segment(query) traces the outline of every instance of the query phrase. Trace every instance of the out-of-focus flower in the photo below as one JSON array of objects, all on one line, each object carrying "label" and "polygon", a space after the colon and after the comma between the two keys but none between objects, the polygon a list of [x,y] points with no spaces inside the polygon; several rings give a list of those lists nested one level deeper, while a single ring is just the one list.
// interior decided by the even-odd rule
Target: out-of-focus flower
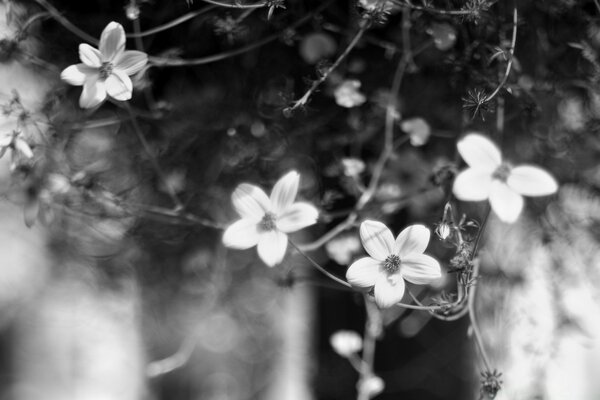
[{"label": "out-of-focus flower", "polygon": [[337,49],[337,45],[331,36],[323,33],[311,33],[304,37],[299,48],[301,57],[309,64],[315,64],[323,59],[334,55]]},{"label": "out-of-focus flower", "polygon": [[80,108],[93,108],[106,99],[107,95],[116,100],[123,101],[131,99],[133,88],[132,82],[129,76],[141,71],[147,63],[148,57],[146,53],[134,50],[125,50],[125,35],[123,27],[115,22],[110,22],[102,32],[98,49],[84,43],[79,45],[79,56],[82,63],[69,66],[61,72],[61,79],[72,85],[84,86],[79,101]]},{"label": "out-of-focus flower", "polygon": [[390,230],[381,222],[368,220],[361,223],[360,234],[362,245],[370,256],[359,259],[352,264],[347,271],[346,278],[351,285],[365,288],[374,287],[375,301],[380,308],[387,308],[399,302],[403,297],[405,290],[404,279],[415,284],[426,284],[441,277],[441,271],[439,263],[433,257],[423,254],[429,242],[430,232],[424,225],[413,225],[404,229],[395,240]]},{"label": "out-of-focus flower", "polygon": [[357,80],[345,80],[335,89],[334,94],[337,104],[341,106],[346,108],[350,108],[362,105],[366,100],[366,96],[357,90],[361,87],[361,83]]},{"label": "out-of-focus flower", "polygon": [[223,242],[225,246],[237,249],[247,249],[256,245],[259,256],[270,268],[283,260],[287,247],[288,240],[287,234],[315,224],[318,217],[318,211],[313,205],[303,202],[294,202],[298,190],[300,175],[295,171],[291,171],[277,181],[269,198],[261,188],[253,185],[244,183],[239,185],[232,194],[232,201],[235,209],[242,218],[228,227],[223,236]]},{"label": "out-of-focus flower", "polygon": [[386,0],[359,0],[358,5],[366,11],[369,12],[373,12],[377,11],[385,13],[389,13],[393,9],[394,5],[392,1]]},{"label": "out-of-focus flower", "polygon": [[358,391],[362,393],[367,393],[368,398],[372,398],[376,396],[384,390],[385,386],[384,380],[379,377],[374,375],[371,375],[362,380],[359,381],[357,385],[358,387]]},{"label": "out-of-focus flower", "polygon": [[359,334],[353,331],[342,330],[334,333],[330,338],[330,343],[335,352],[341,356],[347,358],[356,353],[362,349],[362,339]]},{"label": "out-of-focus flower", "polygon": [[428,123],[424,119],[420,118],[410,118],[402,121],[400,125],[402,130],[409,135],[411,145],[417,147],[425,145],[428,141],[431,134],[431,129]]},{"label": "out-of-focus flower", "polygon": [[515,222],[522,210],[524,201],[522,196],[543,196],[553,194],[558,188],[558,184],[550,174],[541,168],[529,165],[513,166],[503,161],[501,153],[494,143],[480,134],[473,133],[467,135],[457,143],[458,151],[469,167],[458,174],[453,185],[453,192],[458,199],[468,201],[481,201],[489,199],[491,207],[501,220],[508,223]]},{"label": "out-of-focus flower", "polygon": [[360,175],[365,169],[365,164],[362,160],[355,158],[343,158],[341,161],[343,168],[343,174],[349,177],[356,176]]},{"label": "out-of-focus flower", "polygon": [[453,47],[456,42],[457,37],[455,28],[451,25],[446,23],[435,23],[427,29],[427,33],[432,36],[433,41],[436,48],[442,51],[445,51]]},{"label": "out-of-focus flower", "polygon": [[348,235],[340,235],[332,239],[325,244],[325,249],[329,257],[337,263],[341,265],[346,265],[350,263],[355,254],[359,253],[361,249],[359,238],[354,234],[350,234]]},{"label": "out-of-focus flower", "polygon": [[25,139],[22,131],[19,126],[19,117],[10,114],[9,116],[3,117],[0,123],[0,158],[5,154],[8,149],[13,150],[11,155],[12,159],[10,169],[15,170],[19,157],[23,157],[27,159],[33,158],[33,152],[29,144]]}]

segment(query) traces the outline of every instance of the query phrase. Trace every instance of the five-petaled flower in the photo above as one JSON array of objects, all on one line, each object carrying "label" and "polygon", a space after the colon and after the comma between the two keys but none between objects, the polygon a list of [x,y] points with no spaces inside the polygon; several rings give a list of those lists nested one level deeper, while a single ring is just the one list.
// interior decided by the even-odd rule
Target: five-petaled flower
[{"label": "five-petaled flower", "polygon": [[429,242],[430,232],[424,225],[413,225],[404,229],[395,240],[390,230],[381,222],[367,220],[360,225],[360,235],[363,246],[370,256],[362,258],[354,262],[347,270],[346,277],[349,283],[353,286],[367,288],[374,286],[374,295],[376,304],[382,308],[387,308],[401,301],[405,291],[405,280],[415,284],[427,284],[441,277],[441,271],[439,263],[433,257],[423,254]]},{"label": "five-petaled flower", "polygon": [[287,234],[315,224],[318,217],[318,210],[310,204],[303,202],[294,202],[298,190],[300,175],[295,171],[291,171],[277,181],[269,198],[260,187],[244,183],[239,185],[232,194],[232,201],[235,209],[242,218],[227,228],[223,236],[223,242],[225,246],[237,249],[247,249],[256,245],[259,257],[269,266],[273,266],[281,262],[285,255],[288,240]]},{"label": "five-petaled flower", "polygon": [[459,173],[454,182],[453,189],[454,194],[459,200],[474,201],[480,201],[488,199],[492,208],[501,221],[509,223],[516,221],[523,207],[523,196],[545,196],[556,192],[558,185],[554,178],[547,172],[541,168],[529,165],[522,165],[514,167],[510,164],[503,161],[501,153],[497,146],[484,136],[473,133],[467,135],[457,143],[458,151],[469,167],[465,170]]},{"label": "five-petaled flower", "polygon": [[79,45],[79,56],[82,62],[68,67],[61,72],[61,79],[72,85],[83,87],[79,102],[81,108],[93,108],[106,99],[107,95],[116,100],[123,101],[131,99],[133,87],[130,76],[142,70],[147,63],[148,57],[146,53],[134,50],[125,50],[125,34],[122,26],[115,22],[110,22],[102,32],[98,50],[85,43]]}]

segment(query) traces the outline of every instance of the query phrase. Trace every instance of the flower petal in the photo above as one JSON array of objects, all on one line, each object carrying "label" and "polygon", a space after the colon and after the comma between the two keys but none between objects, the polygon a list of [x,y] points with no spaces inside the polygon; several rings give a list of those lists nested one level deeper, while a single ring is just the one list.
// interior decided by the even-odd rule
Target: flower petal
[{"label": "flower petal", "polygon": [[113,21],[106,26],[101,35],[99,48],[103,61],[113,62],[125,49],[125,33],[121,24]]},{"label": "flower petal", "polygon": [[384,261],[389,255],[393,253],[394,247],[394,239],[390,230],[381,222],[370,220],[365,220],[360,227],[360,235],[363,246],[370,256],[379,261]]},{"label": "flower petal", "polygon": [[523,200],[522,196],[514,191],[501,181],[494,180],[491,187],[489,199],[490,201],[491,207],[502,222],[510,223],[516,221],[523,207]]},{"label": "flower petal", "polygon": [[486,137],[476,133],[472,133],[465,136],[465,137],[458,141],[457,146],[459,153],[468,165],[475,168],[493,172],[497,167],[501,165],[502,159],[501,152],[495,144]]},{"label": "flower petal", "polygon": [[244,218],[250,219],[258,222],[264,217],[265,213],[270,211],[270,202],[267,196],[262,189],[254,185],[244,183],[237,186],[232,195],[232,200],[234,207],[238,214]]},{"label": "flower petal", "polygon": [[125,101],[131,99],[133,89],[131,80],[128,75],[121,71],[117,70],[113,70],[106,80],[105,84],[108,95],[113,98],[120,101]]},{"label": "flower petal", "polygon": [[284,212],[285,212],[288,207],[292,205],[297,194],[300,176],[296,171],[291,171],[278,180],[274,186],[270,198],[274,213],[278,214]]},{"label": "flower petal", "polygon": [[453,186],[453,193],[459,200],[468,201],[481,201],[488,198],[492,179],[491,173],[489,171],[475,168],[467,168],[467,169],[459,173],[457,177],[455,178]]},{"label": "flower petal", "polygon": [[285,255],[288,241],[285,233],[275,230],[261,233],[257,248],[259,256],[267,266],[272,267],[281,262]]},{"label": "flower petal", "polygon": [[105,83],[97,77],[91,77],[84,82],[82,93],[79,100],[79,104],[81,108],[92,108],[98,105],[106,99],[106,92]]},{"label": "flower petal", "polygon": [[315,224],[318,218],[318,211],[312,204],[301,202],[297,202],[288,207],[283,213],[277,216],[276,224],[277,229],[285,233],[294,232],[309,226]]},{"label": "flower petal", "polygon": [[438,261],[429,255],[421,254],[411,254],[402,258],[401,271],[403,278],[412,283],[417,284],[427,284],[436,279],[441,278],[441,269]]},{"label": "flower petal", "polygon": [[538,167],[526,165],[522,165],[512,169],[507,181],[507,185],[516,192],[528,196],[542,196],[549,195],[556,192],[558,188],[558,185],[555,179],[546,171]]},{"label": "flower petal", "polygon": [[379,270],[381,262],[369,257],[364,257],[351,264],[346,273],[346,279],[352,286],[363,287],[370,287],[375,285],[377,279],[380,274]]},{"label": "flower petal", "polygon": [[82,62],[86,65],[93,68],[99,68],[102,63],[102,57],[100,53],[97,49],[93,47],[88,44],[83,43],[79,45],[79,56]]},{"label": "flower petal", "polygon": [[32,158],[34,154],[31,148],[27,142],[20,137],[17,137],[14,141],[14,145],[17,150],[18,150],[20,154],[27,158]]},{"label": "flower petal", "polygon": [[80,63],[81,64],[72,65],[64,69],[61,74],[61,79],[66,82],[72,85],[77,86],[82,86],[87,78],[91,76],[98,75],[98,69],[87,66],[86,64]]},{"label": "flower petal", "polygon": [[228,227],[225,231],[222,239],[224,246],[237,249],[247,249],[254,246],[258,243],[260,237],[257,222],[249,219],[240,219]]},{"label": "flower petal", "polygon": [[423,225],[411,225],[403,230],[398,236],[395,242],[394,253],[398,255],[402,259],[407,255],[415,253],[420,254],[424,252],[428,245],[430,238],[430,230]]},{"label": "flower petal", "polygon": [[389,276],[385,274],[379,274],[374,289],[374,295],[376,304],[381,308],[388,308],[401,301],[405,290],[405,282],[399,275]]},{"label": "flower petal", "polygon": [[132,50],[125,51],[119,56],[114,60],[114,68],[122,71],[128,75],[132,75],[140,71],[147,64],[148,60],[148,55],[142,51]]}]

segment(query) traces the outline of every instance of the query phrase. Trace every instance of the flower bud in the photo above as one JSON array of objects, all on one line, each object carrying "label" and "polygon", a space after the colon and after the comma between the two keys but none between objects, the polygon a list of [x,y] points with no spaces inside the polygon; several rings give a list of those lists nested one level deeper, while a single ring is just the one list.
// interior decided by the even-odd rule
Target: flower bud
[{"label": "flower bud", "polygon": [[356,353],[362,349],[362,339],[356,332],[352,331],[341,330],[336,332],[332,335],[330,339],[330,343],[332,347],[336,353],[343,357],[349,357],[353,354]]}]

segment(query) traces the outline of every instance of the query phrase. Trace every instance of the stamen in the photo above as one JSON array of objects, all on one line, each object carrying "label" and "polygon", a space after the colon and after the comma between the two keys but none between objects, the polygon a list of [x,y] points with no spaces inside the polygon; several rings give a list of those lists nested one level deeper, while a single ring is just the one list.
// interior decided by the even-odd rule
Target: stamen
[{"label": "stamen", "polygon": [[100,67],[99,72],[101,80],[102,79],[106,79],[112,74],[113,68],[113,64],[109,62],[103,62]]},{"label": "stamen", "polygon": [[503,163],[492,173],[492,178],[495,179],[499,180],[502,182],[506,182],[510,174],[512,168],[509,164]]},{"label": "stamen", "polygon": [[259,224],[259,228],[260,230],[265,232],[272,231],[276,229],[276,217],[273,213],[267,212],[263,217],[260,223]]},{"label": "stamen", "polygon": [[394,254],[392,254],[387,257],[383,263],[383,269],[389,274],[393,274],[397,273],[400,269],[401,264],[401,260],[399,256]]}]

